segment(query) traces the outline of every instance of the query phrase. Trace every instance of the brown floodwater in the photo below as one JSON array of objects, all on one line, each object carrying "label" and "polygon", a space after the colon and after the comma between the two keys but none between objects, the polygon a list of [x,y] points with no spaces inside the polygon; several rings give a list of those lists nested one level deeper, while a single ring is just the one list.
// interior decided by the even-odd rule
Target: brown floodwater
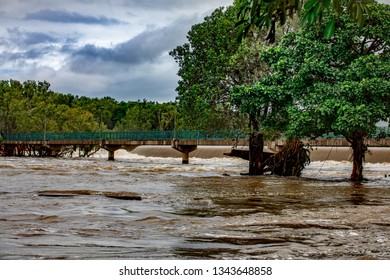
[{"label": "brown floodwater", "polygon": [[[190,165],[181,165],[181,158],[148,156],[118,151],[115,162],[108,162],[104,153],[88,159],[70,158],[59,159],[49,158],[0,158],[0,259],[368,259],[390,259],[390,163],[367,163],[364,170],[368,180],[356,185],[348,181],[351,165],[349,161],[314,161],[305,170],[301,178],[283,178],[271,176],[253,177],[241,176],[240,172],[246,172],[248,163],[242,159],[217,157],[207,158],[190,158]],[[143,199],[130,200],[106,195],[113,193],[117,195],[135,194]],[[62,195],[41,195],[46,193]]]}]

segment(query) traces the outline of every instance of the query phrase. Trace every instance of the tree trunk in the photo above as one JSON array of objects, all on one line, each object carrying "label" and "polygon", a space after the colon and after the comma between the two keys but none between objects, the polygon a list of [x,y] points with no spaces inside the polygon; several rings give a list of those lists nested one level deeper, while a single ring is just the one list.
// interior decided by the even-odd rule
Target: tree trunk
[{"label": "tree trunk", "polygon": [[264,147],[263,134],[257,132],[249,135],[249,175],[263,175],[263,149]]},{"label": "tree trunk", "polygon": [[364,143],[364,138],[362,133],[354,133],[353,137],[350,142],[351,142],[352,149],[353,153],[353,167],[351,177],[350,176],[351,181],[362,181],[363,179],[363,163],[365,158],[365,154],[367,150],[367,148],[365,144]]}]

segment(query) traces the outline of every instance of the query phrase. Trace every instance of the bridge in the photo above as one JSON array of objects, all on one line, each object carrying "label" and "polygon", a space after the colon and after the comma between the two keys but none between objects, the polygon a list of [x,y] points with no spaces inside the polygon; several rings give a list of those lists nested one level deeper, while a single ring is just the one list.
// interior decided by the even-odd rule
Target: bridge
[{"label": "bridge", "polygon": [[2,134],[4,150],[3,153],[10,156],[20,156],[26,153],[39,153],[45,156],[57,156],[67,147],[76,147],[97,146],[108,151],[108,160],[115,160],[115,151],[123,148],[130,151],[141,145],[169,145],[174,149],[182,152],[182,163],[186,165],[189,161],[189,153],[197,149],[198,145],[211,146],[229,146],[234,147],[240,145],[245,146],[246,140],[238,138],[238,132],[215,131],[211,132],[197,131],[138,131],[134,132],[92,132],[70,133],[31,133],[9,134]]},{"label": "bridge", "polygon": [[[247,146],[247,136],[241,131],[197,131],[143,131],[121,132],[98,132],[36,133],[2,134],[3,155],[20,156],[26,153],[41,153],[42,156],[57,156],[67,147],[81,147],[94,146],[102,148],[108,151],[108,160],[115,160],[115,150],[124,148],[130,151],[141,145],[168,145],[182,153],[182,163],[185,164],[189,162],[189,153],[196,150],[199,145],[210,146],[228,146],[232,147],[243,146]],[[328,134],[316,139],[301,139],[306,145],[315,146],[331,146],[348,147],[351,145],[345,139],[331,134]],[[390,132],[388,127],[377,129],[376,138],[366,139],[366,144],[370,147],[390,147]],[[269,149],[276,151],[284,145],[286,140],[285,137],[274,141],[266,141],[265,144]]]}]

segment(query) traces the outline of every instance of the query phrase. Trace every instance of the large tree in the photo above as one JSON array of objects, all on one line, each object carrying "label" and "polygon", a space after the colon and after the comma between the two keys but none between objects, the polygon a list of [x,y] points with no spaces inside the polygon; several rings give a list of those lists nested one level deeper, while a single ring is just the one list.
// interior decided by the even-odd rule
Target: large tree
[{"label": "large tree", "polygon": [[[189,42],[174,49],[170,54],[176,59],[180,68],[178,73],[181,79],[177,88],[179,108],[186,124],[192,129],[225,129],[238,128],[245,129],[249,132],[250,152],[250,169],[249,173],[254,175],[261,174],[262,170],[260,165],[263,148],[263,135],[259,131],[260,115],[267,110],[267,106],[240,114],[239,110],[234,109],[230,99],[232,87],[239,85],[251,85],[262,79],[269,72],[269,67],[262,62],[259,54],[267,47],[267,43],[264,39],[265,32],[256,28],[252,28],[250,34],[239,44],[237,39],[238,33],[235,27],[237,8],[240,1],[235,1],[234,5],[226,9],[220,8],[215,11],[201,23],[193,26],[187,36]],[[298,29],[296,21],[289,21],[284,28],[277,30],[276,37],[278,42],[285,32],[292,31]]]},{"label": "large tree", "polygon": [[[288,113],[285,120],[287,125],[286,130],[288,134],[295,136],[305,136],[316,137],[329,132],[344,136],[351,144],[353,152],[353,168],[350,180],[358,181],[363,179],[363,160],[367,148],[363,141],[374,133],[376,123],[389,117],[390,111],[390,35],[388,27],[390,23],[390,11],[388,5],[374,4],[370,6],[371,14],[365,18],[367,23],[363,28],[358,28],[354,22],[348,17],[344,16],[339,17],[335,23],[335,36],[328,40],[322,36],[321,28],[304,27],[300,32],[287,34],[281,44],[271,48],[263,54],[263,58],[267,61],[272,69],[271,75],[254,86],[236,93],[236,99],[247,98],[241,107],[255,108],[257,104],[260,108],[266,102],[273,103],[283,100],[283,107],[279,111]],[[278,116],[284,116],[278,112]]]},{"label": "large tree", "polygon": [[226,9],[222,8],[216,9],[211,15],[206,17],[203,22],[192,26],[187,36],[188,42],[181,46],[176,47],[170,54],[176,61],[180,68],[178,74],[181,78],[177,88],[179,109],[185,121],[189,128],[196,129],[226,128],[228,124],[226,116],[230,114],[229,110],[226,106],[226,99],[229,93],[229,61],[236,52],[240,44],[236,40],[235,26],[236,12],[235,7],[230,7]]}]

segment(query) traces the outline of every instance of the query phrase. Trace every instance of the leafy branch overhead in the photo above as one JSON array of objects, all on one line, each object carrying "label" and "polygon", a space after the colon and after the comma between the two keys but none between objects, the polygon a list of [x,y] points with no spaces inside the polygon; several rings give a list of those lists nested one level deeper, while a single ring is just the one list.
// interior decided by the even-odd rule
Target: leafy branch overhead
[{"label": "leafy branch overhead", "polygon": [[343,13],[348,13],[351,19],[361,28],[365,23],[364,16],[370,13],[367,5],[374,0],[238,0],[239,9],[237,14],[238,20],[236,26],[239,30],[239,39],[240,41],[247,36],[252,26],[260,28],[266,27],[268,31],[265,39],[271,43],[275,42],[275,32],[276,22],[283,26],[288,18],[292,18],[296,15],[299,17],[304,25],[311,25],[322,22],[326,13],[330,13],[334,16],[327,20],[324,32],[324,37],[329,39],[334,34],[336,18]]}]

